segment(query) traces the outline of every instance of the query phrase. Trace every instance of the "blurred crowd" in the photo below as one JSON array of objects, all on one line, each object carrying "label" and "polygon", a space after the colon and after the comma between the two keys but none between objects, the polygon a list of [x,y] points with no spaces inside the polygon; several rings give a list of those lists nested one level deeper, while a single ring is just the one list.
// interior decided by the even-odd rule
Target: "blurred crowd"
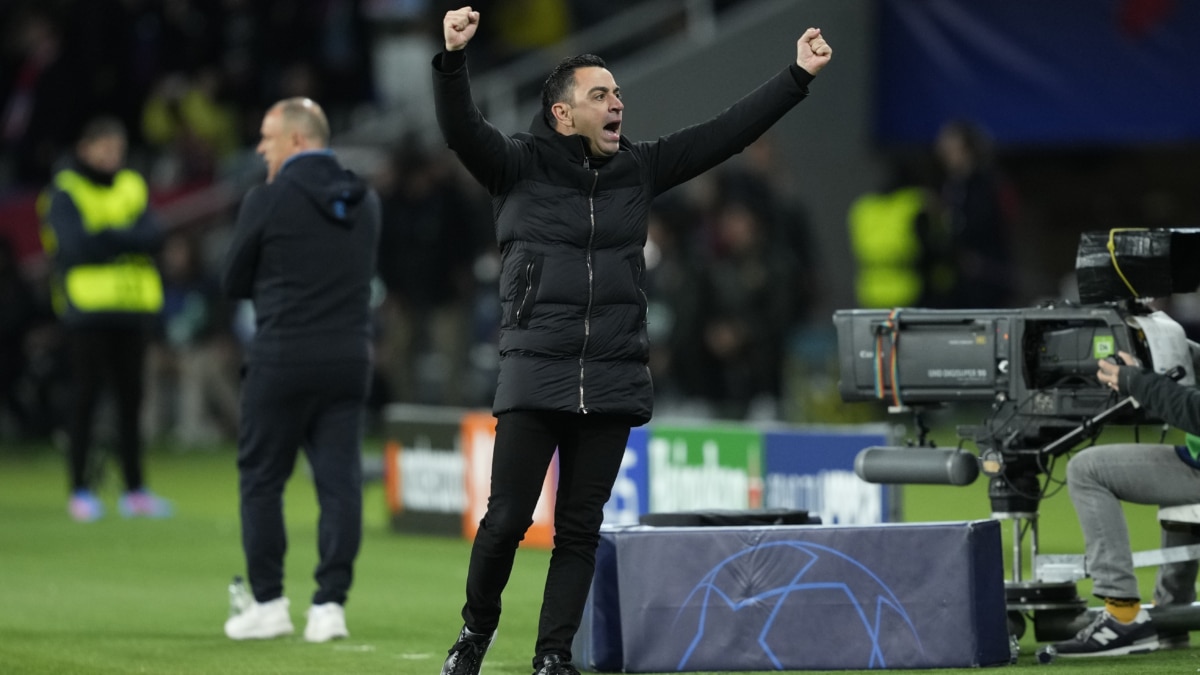
[{"label": "blurred crowd", "polygon": [[[273,101],[304,94],[322,102],[335,132],[350,127],[365,108],[402,105],[404,97],[424,90],[429,57],[439,47],[441,16],[463,0],[7,0],[0,7],[0,143],[6,158],[2,169],[15,184],[42,186],[62,151],[72,143],[87,118],[99,112],[115,115],[128,125],[135,148],[144,149],[159,165],[151,180],[158,184],[208,180],[256,135],[262,114]],[[491,25],[473,47],[475,71],[498,66],[524,53],[552,44],[646,0],[483,0],[473,5],[488,15]],[[737,3],[733,0],[712,0],[714,11]]]},{"label": "blurred crowd", "polygon": [[[154,206],[168,212],[171,231],[158,260],[165,287],[165,304],[149,360],[143,427],[149,437],[197,447],[234,437],[237,426],[237,393],[241,348],[253,330],[253,308],[223,299],[215,281],[245,180],[231,193],[211,190],[233,175],[262,174],[253,151],[263,110],[279,98],[305,94],[323,103],[334,129],[334,145],[364,107],[395,104],[406,58],[415,78],[426,79],[432,38],[448,3],[429,0],[44,0],[3,3],[0,19],[5,32],[0,55],[1,212],[14,215],[0,231],[0,437],[47,437],[61,427],[71,387],[60,333],[49,303],[46,266],[10,224],[33,216],[33,202],[89,117],[101,112],[118,115],[130,131],[130,165],[148,177]],[[646,249],[652,366],[659,415],[795,421],[789,399],[798,357],[828,371],[833,359],[827,350],[804,351],[814,333],[828,346],[828,307],[821,303],[831,271],[810,242],[811,226],[769,135],[730,162],[660,197],[652,216]],[[496,384],[499,268],[488,196],[441,143],[411,134],[360,166],[383,197],[383,224],[376,294],[376,373],[371,405],[377,416],[389,402],[488,408]],[[473,2],[496,18],[480,63],[501,63],[598,21],[637,0]],[[946,264],[960,251],[945,239],[978,227],[952,214],[956,174],[947,167],[921,187],[923,218],[946,237],[916,237],[917,253],[898,264],[924,267],[934,255]],[[954,285],[954,270],[931,275],[929,288]],[[985,255],[1004,248],[987,239],[978,244]]]}]

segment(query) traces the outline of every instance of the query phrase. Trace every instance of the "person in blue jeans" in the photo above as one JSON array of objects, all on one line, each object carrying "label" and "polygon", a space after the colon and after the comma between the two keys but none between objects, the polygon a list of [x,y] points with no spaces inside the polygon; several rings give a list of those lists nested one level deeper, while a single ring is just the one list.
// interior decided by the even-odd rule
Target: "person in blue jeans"
[{"label": "person in blue jeans", "polygon": [[[1200,503],[1200,439],[1192,433],[1200,434],[1200,390],[1180,385],[1166,376],[1143,368],[1132,354],[1118,353],[1125,366],[1102,360],[1097,375],[1100,383],[1121,394],[1131,395],[1151,414],[1188,433],[1185,445],[1143,444],[1109,444],[1088,448],[1074,455],[1067,465],[1067,485],[1085,540],[1086,567],[1093,583],[1093,593],[1105,602],[1092,623],[1070,639],[1043,648],[1050,656],[1073,657],[1129,654],[1187,645],[1187,634],[1160,635],[1141,603],[1133,562],[1130,537],[1121,502],[1168,506]],[[1163,565],[1159,570],[1154,596],[1155,605],[1190,604],[1196,599],[1197,561]],[[1199,544],[1200,538],[1189,528],[1163,527],[1161,540],[1164,547]]]}]

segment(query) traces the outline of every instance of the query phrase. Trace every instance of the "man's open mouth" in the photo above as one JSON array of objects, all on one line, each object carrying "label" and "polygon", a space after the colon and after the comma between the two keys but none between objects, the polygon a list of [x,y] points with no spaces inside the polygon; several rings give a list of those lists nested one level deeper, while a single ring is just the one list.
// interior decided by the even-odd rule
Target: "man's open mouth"
[{"label": "man's open mouth", "polygon": [[621,123],[619,120],[605,125],[603,128],[605,137],[611,140],[619,139],[619,135]]}]

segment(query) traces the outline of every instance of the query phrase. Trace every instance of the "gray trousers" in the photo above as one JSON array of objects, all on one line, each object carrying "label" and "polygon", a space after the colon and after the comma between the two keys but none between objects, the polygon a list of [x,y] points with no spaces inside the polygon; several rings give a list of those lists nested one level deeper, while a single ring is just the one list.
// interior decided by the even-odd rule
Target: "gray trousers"
[{"label": "gray trousers", "polygon": [[[1078,452],[1067,464],[1068,489],[1085,539],[1086,566],[1093,581],[1093,593],[1100,597],[1141,598],[1134,570],[1129,533],[1121,502],[1166,506],[1200,503],[1200,471],[1185,464],[1176,453],[1175,446],[1154,444],[1113,444],[1096,446]],[[1191,604],[1196,598],[1197,561],[1188,561],[1159,567],[1154,597],[1155,604]],[[1161,544],[1165,547],[1198,544],[1200,537],[1190,528],[1163,528]]]}]

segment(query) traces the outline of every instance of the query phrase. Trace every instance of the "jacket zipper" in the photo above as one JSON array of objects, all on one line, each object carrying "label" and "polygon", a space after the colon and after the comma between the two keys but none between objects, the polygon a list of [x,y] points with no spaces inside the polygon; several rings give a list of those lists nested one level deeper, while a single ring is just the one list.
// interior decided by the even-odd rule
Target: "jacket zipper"
[{"label": "jacket zipper", "polygon": [[595,232],[594,194],[598,178],[598,170],[593,170],[593,182],[588,197],[590,229],[586,258],[588,277],[588,300],[584,320],[584,339],[581,354],[579,360],[580,367],[579,382],[579,412],[585,414],[589,412],[585,405],[584,368],[584,362],[590,336],[590,320],[594,297],[594,290],[593,247]]}]

